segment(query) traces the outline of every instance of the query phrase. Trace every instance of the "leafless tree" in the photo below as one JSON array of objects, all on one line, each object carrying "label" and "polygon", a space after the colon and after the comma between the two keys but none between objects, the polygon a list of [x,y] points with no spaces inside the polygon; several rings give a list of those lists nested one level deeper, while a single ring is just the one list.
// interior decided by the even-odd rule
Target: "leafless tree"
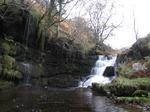
[{"label": "leafless tree", "polygon": [[90,30],[89,25],[88,27],[88,23],[84,18],[80,17],[75,17],[72,19],[73,27],[73,36],[79,38],[80,40],[80,36],[83,35],[88,35],[88,34]]},{"label": "leafless tree", "polygon": [[138,30],[136,25],[136,21],[134,9],[133,10],[132,12],[133,16],[133,26],[134,36],[136,40],[137,45],[139,46],[139,41]]},{"label": "leafless tree", "polygon": [[87,9],[87,12],[89,16],[89,25],[91,28],[91,30],[95,39],[95,42],[100,43],[104,43],[105,40],[110,37],[114,35],[113,32],[114,30],[120,26],[122,22],[120,22],[116,24],[113,23],[112,20],[114,12],[115,7],[115,3],[114,1],[106,0],[96,0],[96,2],[94,2],[90,3],[90,4]]}]

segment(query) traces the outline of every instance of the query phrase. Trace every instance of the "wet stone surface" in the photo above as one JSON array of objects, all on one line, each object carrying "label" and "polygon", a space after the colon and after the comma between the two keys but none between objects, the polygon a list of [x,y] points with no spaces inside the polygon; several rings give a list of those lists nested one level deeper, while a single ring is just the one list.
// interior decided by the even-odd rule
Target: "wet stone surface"
[{"label": "wet stone surface", "polygon": [[37,88],[28,87],[30,88],[24,88],[11,90],[3,92],[0,92],[0,112],[131,112],[133,111],[128,111],[123,109],[118,106],[114,105],[110,100],[103,96],[99,96],[99,95],[93,92],[89,89],[83,89],[75,88],[65,89],[49,88],[45,89]]}]

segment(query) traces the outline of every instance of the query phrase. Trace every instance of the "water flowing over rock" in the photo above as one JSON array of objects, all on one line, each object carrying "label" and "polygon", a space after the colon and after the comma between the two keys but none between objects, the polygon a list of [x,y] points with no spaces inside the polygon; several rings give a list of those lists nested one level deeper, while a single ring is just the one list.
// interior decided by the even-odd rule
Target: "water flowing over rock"
[{"label": "water flowing over rock", "polygon": [[20,63],[23,65],[24,79],[24,85],[27,86],[31,86],[30,80],[32,67],[31,64],[27,63]]},{"label": "water flowing over rock", "polygon": [[113,66],[111,67],[115,66],[116,62],[117,55],[110,55],[106,56],[102,55],[99,55],[99,57],[95,64],[96,65],[92,68],[91,73],[91,75],[85,78],[84,81],[80,82],[79,87],[86,87],[91,86],[93,82],[96,82],[102,84],[110,83],[115,77],[116,76],[108,77],[103,76],[103,74],[105,70],[108,66]]}]

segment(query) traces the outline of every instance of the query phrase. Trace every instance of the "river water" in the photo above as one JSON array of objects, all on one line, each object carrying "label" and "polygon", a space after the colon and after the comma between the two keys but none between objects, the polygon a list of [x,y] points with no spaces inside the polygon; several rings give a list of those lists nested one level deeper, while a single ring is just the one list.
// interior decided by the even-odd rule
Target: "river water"
[{"label": "river water", "polygon": [[111,100],[94,92],[89,89],[73,88],[67,89],[47,88],[46,88],[25,87],[22,88],[9,90],[2,92],[0,92],[0,112],[140,112],[142,111],[137,111],[137,109],[134,109],[134,111],[129,111],[125,110],[118,105],[113,104]]}]

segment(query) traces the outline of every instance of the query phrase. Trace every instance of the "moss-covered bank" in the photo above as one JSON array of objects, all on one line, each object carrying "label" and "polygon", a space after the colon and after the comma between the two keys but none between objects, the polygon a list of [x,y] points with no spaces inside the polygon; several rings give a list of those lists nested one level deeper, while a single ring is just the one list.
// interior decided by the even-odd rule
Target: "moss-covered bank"
[{"label": "moss-covered bank", "polygon": [[[92,85],[92,89],[96,91],[101,94],[108,96],[110,98],[112,98],[115,103],[116,103],[133,104],[146,106],[150,104],[150,78],[139,78],[133,79],[121,78],[117,78],[112,82],[114,83],[102,85],[97,83],[93,83]],[[149,108],[148,106],[147,109]]]}]

